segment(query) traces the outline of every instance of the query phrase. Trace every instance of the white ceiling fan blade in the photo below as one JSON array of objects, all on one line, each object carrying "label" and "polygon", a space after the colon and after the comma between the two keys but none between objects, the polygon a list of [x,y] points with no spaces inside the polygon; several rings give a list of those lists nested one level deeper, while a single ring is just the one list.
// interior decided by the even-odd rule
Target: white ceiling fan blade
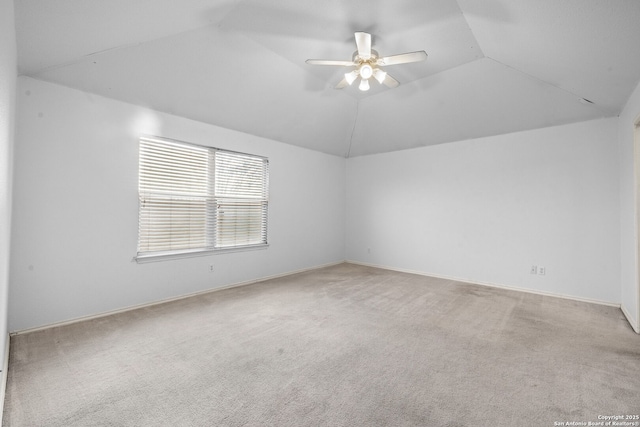
[{"label": "white ceiling fan blade", "polygon": [[313,59],[308,59],[305,61],[307,64],[316,65],[320,65],[341,66],[352,66],[357,65],[352,61],[333,60]]},{"label": "white ceiling fan blade", "polygon": [[349,84],[346,78],[344,78],[333,88],[338,89],[342,89],[347,86],[349,86]]},{"label": "white ceiling fan blade", "polygon": [[417,51],[415,52],[405,53],[391,56],[378,58],[376,62],[378,66],[379,65],[384,66],[401,64],[422,61],[427,59],[427,55],[425,51]]},{"label": "white ceiling fan blade", "polygon": [[387,73],[383,81],[383,84],[390,88],[394,88],[398,86],[399,86],[399,82],[394,78]]},{"label": "white ceiling fan blade", "polygon": [[371,56],[371,36],[369,33],[361,32],[355,32],[355,39],[357,47],[358,54],[362,60],[368,60]]}]

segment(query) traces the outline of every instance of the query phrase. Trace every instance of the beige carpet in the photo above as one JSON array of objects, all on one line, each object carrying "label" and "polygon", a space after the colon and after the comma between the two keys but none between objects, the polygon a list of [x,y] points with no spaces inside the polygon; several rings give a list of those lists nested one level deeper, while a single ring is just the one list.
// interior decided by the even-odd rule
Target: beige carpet
[{"label": "beige carpet", "polygon": [[358,266],[345,264],[62,327],[13,337],[3,426],[401,426],[554,426],[554,422],[596,422],[599,416],[640,414],[640,337],[630,329],[619,309]]}]

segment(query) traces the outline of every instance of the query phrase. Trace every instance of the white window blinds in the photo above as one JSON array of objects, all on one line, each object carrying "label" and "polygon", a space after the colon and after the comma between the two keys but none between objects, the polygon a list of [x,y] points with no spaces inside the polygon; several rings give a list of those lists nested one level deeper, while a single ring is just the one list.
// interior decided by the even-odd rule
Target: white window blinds
[{"label": "white window blinds", "polygon": [[266,231],[268,194],[268,172],[267,163],[264,159],[253,156],[237,153],[218,151],[215,158],[215,195],[217,207],[217,218],[216,247],[230,247],[261,244],[267,241]]},{"label": "white window blinds", "polygon": [[140,141],[139,174],[139,226],[138,257],[177,254],[261,245],[267,245],[268,181],[268,160],[262,157],[199,146],[157,138],[143,137]]}]

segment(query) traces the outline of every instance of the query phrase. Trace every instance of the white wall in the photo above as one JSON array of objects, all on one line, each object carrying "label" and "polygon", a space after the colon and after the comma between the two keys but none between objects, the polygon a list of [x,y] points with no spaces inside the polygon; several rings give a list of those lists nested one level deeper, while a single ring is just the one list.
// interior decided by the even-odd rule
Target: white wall
[{"label": "white wall", "polygon": [[[618,119],[612,118],[385,154],[343,159],[173,116],[37,80],[18,78],[9,329],[15,331],[343,260],[348,260],[417,272],[612,303],[630,301],[628,309],[634,311],[632,288],[625,288],[625,273],[635,275],[635,263],[620,236],[629,225],[619,207],[625,205],[625,161],[629,138],[618,137]],[[270,249],[143,264],[134,263],[137,227],[137,134],[146,133],[268,156],[271,164]],[[640,92],[636,90],[619,123],[640,106]],[[546,276],[528,274],[532,264],[546,266]],[[216,271],[209,274],[208,265],[214,263]],[[620,254],[624,260],[621,278]],[[621,141],[619,154],[615,142]]]},{"label": "white wall", "polygon": [[[617,119],[613,118],[376,155],[352,158],[347,161],[347,196],[346,251],[348,260],[398,269],[603,302],[620,303],[618,159],[617,147]],[[546,266],[546,276],[530,274],[531,265]]]},{"label": "white wall", "polygon": [[17,69],[15,32],[13,0],[0,0],[0,358],[0,371],[3,363],[7,336],[7,310],[10,256],[11,212],[12,190],[12,173],[14,138],[15,92]]},{"label": "white wall", "polygon": [[620,166],[620,185],[621,261],[621,302],[622,308],[636,331],[640,333],[640,303],[638,293],[638,257],[636,219],[636,188],[634,174],[634,139],[633,130],[635,121],[640,115],[640,83],[631,95],[619,118],[619,144]]},{"label": "white wall", "polygon": [[[344,159],[197,122],[32,79],[20,77],[18,82],[15,161],[14,214],[12,249],[9,328],[15,331],[107,311],[344,260],[345,163]],[[270,161],[269,249],[142,264],[132,262],[137,242],[137,208],[138,136],[142,132],[190,142],[267,156]],[[209,273],[208,264],[214,264],[215,272]]]}]

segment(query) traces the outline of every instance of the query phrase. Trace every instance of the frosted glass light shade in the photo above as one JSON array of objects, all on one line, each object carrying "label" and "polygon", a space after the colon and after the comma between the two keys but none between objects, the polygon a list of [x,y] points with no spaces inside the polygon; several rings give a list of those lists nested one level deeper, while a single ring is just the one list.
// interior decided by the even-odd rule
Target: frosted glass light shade
[{"label": "frosted glass light shade", "polygon": [[354,70],[350,72],[345,74],[344,77],[348,84],[350,85],[357,79],[358,75],[358,74],[357,70]]},{"label": "frosted glass light shade", "polygon": [[373,74],[373,68],[367,63],[364,64],[359,67],[359,72],[362,79],[369,79]]},{"label": "frosted glass light shade", "polygon": [[374,78],[381,84],[383,83],[387,75],[388,74],[384,71],[378,68],[374,70]]}]

